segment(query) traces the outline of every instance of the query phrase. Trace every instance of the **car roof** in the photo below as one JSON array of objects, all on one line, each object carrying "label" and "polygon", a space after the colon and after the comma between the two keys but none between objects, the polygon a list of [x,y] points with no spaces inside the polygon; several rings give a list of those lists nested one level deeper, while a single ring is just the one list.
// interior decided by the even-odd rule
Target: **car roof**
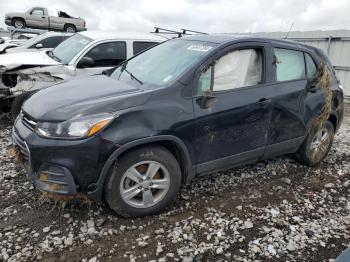
[{"label": "car roof", "polygon": [[185,40],[201,41],[214,43],[218,44],[222,44],[230,42],[249,41],[268,42],[276,44],[280,44],[289,45],[297,47],[301,47],[311,49],[317,49],[317,48],[298,42],[286,39],[280,39],[264,37],[236,34],[214,34],[202,35],[198,34],[198,35],[185,36],[181,38]]},{"label": "car roof", "polygon": [[154,34],[149,33],[135,32],[127,32],[129,31],[122,32],[118,32],[98,31],[85,31],[83,32],[79,32],[79,34],[83,35],[89,38],[94,40],[103,39],[113,39],[134,40],[147,40],[159,42],[167,40],[165,38]]},{"label": "car roof", "polygon": [[59,35],[66,36],[70,36],[74,34],[75,33],[61,32],[57,32],[50,31],[46,32],[40,35],[43,36],[56,36],[54,35],[61,36]]}]

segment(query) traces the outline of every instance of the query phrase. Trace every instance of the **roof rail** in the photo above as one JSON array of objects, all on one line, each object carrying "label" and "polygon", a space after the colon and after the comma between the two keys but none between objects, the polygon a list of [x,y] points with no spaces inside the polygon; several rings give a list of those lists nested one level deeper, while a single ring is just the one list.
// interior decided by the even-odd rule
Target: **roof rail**
[{"label": "roof rail", "polygon": [[155,31],[150,33],[161,34],[170,34],[174,35],[174,34],[178,36],[176,37],[180,37],[182,36],[182,32],[172,30],[158,27],[154,27]]},{"label": "roof rail", "polygon": [[180,29],[182,30],[182,34],[189,34],[187,32],[198,34],[201,34],[208,35],[208,33],[197,31],[186,29]]},{"label": "roof rail", "polygon": [[150,33],[160,34],[164,34],[177,35],[177,37],[182,37],[184,35],[192,35],[192,33],[197,34],[206,34],[207,36],[207,33],[197,31],[186,29],[180,29],[183,31],[177,31],[164,28],[156,27],[154,27],[155,31]]},{"label": "roof rail", "polygon": [[10,38],[13,39],[14,34],[19,33],[17,32],[24,33],[29,33],[36,34],[40,35],[38,34],[44,34],[42,33],[48,32],[48,30],[34,29],[25,28],[23,29],[16,28],[12,26],[8,26],[10,27],[7,27],[7,31],[8,30],[10,34]]}]

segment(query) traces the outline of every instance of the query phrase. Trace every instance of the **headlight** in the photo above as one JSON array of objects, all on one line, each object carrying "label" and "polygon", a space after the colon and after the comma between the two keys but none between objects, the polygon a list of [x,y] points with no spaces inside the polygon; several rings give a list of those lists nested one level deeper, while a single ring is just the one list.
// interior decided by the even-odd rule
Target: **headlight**
[{"label": "headlight", "polygon": [[115,117],[115,115],[109,114],[101,114],[99,115],[95,115],[84,117],[73,118],[73,119],[62,122],[57,123],[51,122],[46,122],[38,123],[36,127],[36,132],[41,136],[49,138],[75,139],[79,139],[93,136],[108,125]]}]

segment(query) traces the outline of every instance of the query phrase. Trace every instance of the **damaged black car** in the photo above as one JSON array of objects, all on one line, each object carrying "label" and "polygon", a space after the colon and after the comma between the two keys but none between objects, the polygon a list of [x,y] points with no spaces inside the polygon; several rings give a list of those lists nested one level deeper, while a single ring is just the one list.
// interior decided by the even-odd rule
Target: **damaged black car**
[{"label": "damaged black car", "polygon": [[193,177],[242,164],[286,154],[294,154],[299,161],[312,167],[322,162],[331,148],[334,136],[343,119],[343,92],[328,58],[321,50],[291,41],[261,38],[224,35],[197,35],[167,41],[126,61],[109,75],[96,75],[67,81],[40,91],[27,100],[15,122],[12,135],[15,148],[28,173],[29,178],[39,190],[53,194],[74,196],[82,193],[97,201],[105,200],[113,211],[123,216],[137,217],[155,214],[170,205],[176,198],[182,184],[190,182]]}]

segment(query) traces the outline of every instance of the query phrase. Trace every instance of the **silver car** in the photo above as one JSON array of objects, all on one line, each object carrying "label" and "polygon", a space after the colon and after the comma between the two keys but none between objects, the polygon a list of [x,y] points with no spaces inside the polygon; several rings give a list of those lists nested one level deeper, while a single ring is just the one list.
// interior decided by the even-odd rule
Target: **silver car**
[{"label": "silver car", "polygon": [[9,13],[5,15],[5,23],[10,26],[13,26],[17,28],[36,28],[54,30],[64,31],[73,33],[86,30],[86,24],[85,20],[81,18],[77,18],[73,17],[62,11],[58,12],[58,16],[49,16],[47,8],[39,7],[34,7],[25,12],[19,12]]}]

